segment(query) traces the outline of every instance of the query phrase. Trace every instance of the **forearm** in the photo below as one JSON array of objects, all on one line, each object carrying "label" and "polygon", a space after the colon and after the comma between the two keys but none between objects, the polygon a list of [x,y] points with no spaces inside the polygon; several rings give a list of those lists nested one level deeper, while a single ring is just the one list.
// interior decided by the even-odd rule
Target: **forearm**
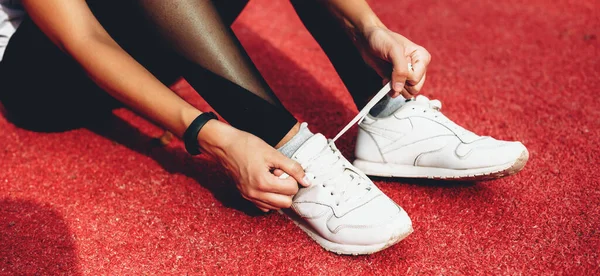
[{"label": "forearm", "polygon": [[102,36],[65,42],[63,46],[65,51],[71,55],[97,84],[118,100],[181,137],[186,128],[200,112],[160,82],[149,72],[116,44],[110,37],[104,39]]},{"label": "forearm", "polygon": [[23,0],[22,2],[31,18],[56,45],[74,58],[95,82],[113,96],[135,110],[181,137],[187,127],[200,112],[182,99],[159,81],[116,43],[96,19],[84,0],[73,0],[69,1],[59,0]]},{"label": "forearm", "polygon": [[373,11],[365,0],[322,0],[331,12],[346,28],[349,35],[356,36],[361,33],[365,33],[368,29],[376,27],[381,27],[385,28],[385,26]]},{"label": "forearm", "polygon": [[[165,86],[121,48],[110,38],[103,39],[93,39],[86,41],[65,44],[65,50],[77,60],[95,82],[113,96],[130,107],[161,125],[180,137],[191,123],[201,112],[182,99],[175,93]],[[215,156],[223,155],[223,149],[232,140],[227,138],[235,138],[238,130],[224,123],[212,119],[203,127],[198,136],[199,143],[204,150]]]}]

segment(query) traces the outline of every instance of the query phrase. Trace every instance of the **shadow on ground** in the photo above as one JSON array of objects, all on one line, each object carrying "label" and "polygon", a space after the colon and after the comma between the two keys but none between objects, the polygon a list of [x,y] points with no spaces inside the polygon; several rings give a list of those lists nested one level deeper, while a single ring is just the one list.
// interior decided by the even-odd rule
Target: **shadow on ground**
[{"label": "shadow on ground", "polygon": [[61,215],[54,211],[52,207],[24,200],[0,199],[0,274],[11,275],[51,275],[62,274],[75,275],[79,274],[76,256],[76,249],[69,229]]}]

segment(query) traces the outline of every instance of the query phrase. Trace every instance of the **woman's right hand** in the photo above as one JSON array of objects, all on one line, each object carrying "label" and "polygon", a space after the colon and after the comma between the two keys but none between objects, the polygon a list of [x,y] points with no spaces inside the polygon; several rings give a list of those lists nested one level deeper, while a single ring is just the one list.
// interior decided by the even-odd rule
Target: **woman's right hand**
[{"label": "woman's right hand", "polygon": [[[292,203],[292,198],[298,191],[298,184],[307,187],[311,184],[306,180],[304,171],[300,164],[285,156],[259,138],[249,133],[238,130],[224,123],[212,119],[201,130],[198,137],[200,145],[203,150],[217,159],[233,177],[242,196],[253,203],[264,212],[290,207]],[[275,170],[287,173],[290,177],[283,179],[278,177],[274,174]]]}]

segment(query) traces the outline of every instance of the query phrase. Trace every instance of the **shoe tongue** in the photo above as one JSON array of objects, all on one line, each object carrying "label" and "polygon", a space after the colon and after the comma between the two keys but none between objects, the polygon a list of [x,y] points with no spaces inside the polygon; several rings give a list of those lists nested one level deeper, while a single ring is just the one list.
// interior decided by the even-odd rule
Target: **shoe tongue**
[{"label": "shoe tongue", "polygon": [[420,103],[426,104],[429,103],[429,99],[427,97],[422,95],[418,95],[414,100],[415,102]]},{"label": "shoe tongue", "polygon": [[309,138],[293,155],[292,158],[302,164],[306,163],[314,157],[318,155],[324,148],[328,146],[328,142],[326,138],[322,134],[318,133]]}]

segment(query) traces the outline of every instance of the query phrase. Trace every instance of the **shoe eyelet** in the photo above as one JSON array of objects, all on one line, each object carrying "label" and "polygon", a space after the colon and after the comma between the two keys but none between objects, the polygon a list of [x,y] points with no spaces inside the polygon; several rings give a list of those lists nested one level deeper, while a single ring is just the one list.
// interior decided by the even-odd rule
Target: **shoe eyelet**
[{"label": "shoe eyelet", "polygon": [[327,186],[324,184],[321,186],[324,188]]},{"label": "shoe eyelet", "polygon": [[333,192],[330,193],[333,197],[334,193]]}]

